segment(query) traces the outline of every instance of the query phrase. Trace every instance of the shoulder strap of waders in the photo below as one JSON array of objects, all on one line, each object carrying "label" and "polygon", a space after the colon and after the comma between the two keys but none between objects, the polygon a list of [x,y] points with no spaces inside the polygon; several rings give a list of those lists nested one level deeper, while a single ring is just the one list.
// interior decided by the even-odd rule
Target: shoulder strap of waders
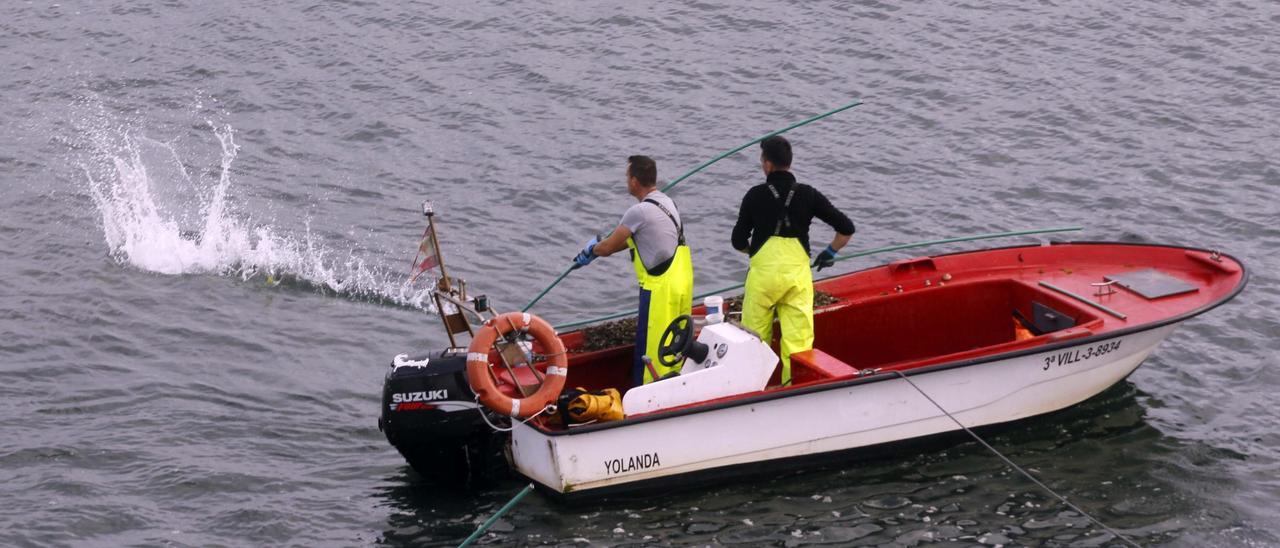
[{"label": "shoulder strap of waders", "polygon": [[789,207],[795,193],[795,188],[798,183],[792,183],[791,187],[784,200],[777,189],[771,184],[766,185],[776,200],[782,201],[782,208],[773,235],[780,235],[781,231],[784,227],[790,229],[789,214]]},{"label": "shoulder strap of waders", "polygon": [[673,214],[664,206],[659,202],[651,198],[645,198],[644,202],[653,204],[659,208],[671,221],[677,229],[678,237],[678,245],[686,245],[683,229],[682,225],[678,222],[676,220]]},{"label": "shoulder strap of waders", "polygon": [[677,247],[670,258],[654,266],[653,268],[645,267],[647,272],[652,276],[660,276],[668,270],[675,258],[675,254],[680,246],[686,245],[682,224],[677,222],[673,214],[667,208],[657,201],[651,198],[646,198],[643,202],[649,203],[658,207],[671,221],[677,229],[678,240]]}]

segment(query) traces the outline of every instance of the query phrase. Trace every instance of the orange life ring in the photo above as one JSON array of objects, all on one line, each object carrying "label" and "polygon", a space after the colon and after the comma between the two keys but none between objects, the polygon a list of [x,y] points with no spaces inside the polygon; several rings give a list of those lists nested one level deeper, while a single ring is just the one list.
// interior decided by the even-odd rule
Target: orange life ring
[{"label": "orange life ring", "polygon": [[[489,320],[474,336],[468,348],[467,373],[469,383],[481,403],[496,412],[516,418],[528,418],[541,411],[558,397],[564,387],[567,373],[567,360],[564,346],[552,327],[545,320],[528,313],[510,312]],[[535,393],[524,398],[516,399],[503,394],[498,388],[495,378],[490,369],[489,356],[495,340],[514,330],[528,331],[546,352],[549,361],[542,384]]]}]

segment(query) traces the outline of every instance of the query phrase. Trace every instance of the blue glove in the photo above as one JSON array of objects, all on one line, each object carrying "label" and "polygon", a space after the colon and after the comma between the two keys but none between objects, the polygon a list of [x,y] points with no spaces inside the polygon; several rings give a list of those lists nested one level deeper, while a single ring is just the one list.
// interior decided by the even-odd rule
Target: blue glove
[{"label": "blue glove", "polygon": [[597,235],[590,239],[585,246],[583,250],[576,255],[573,260],[575,264],[574,269],[585,266],[591,263],[596,257],[593,252],[593,248],[599,243],[599,236]]},{"label": "blue glove", "polygon": [[829,245],[814,259],[812,266],[817,267],[818,272],[824,268],[829,267],[834,265],[834,260],[837,252]]}]

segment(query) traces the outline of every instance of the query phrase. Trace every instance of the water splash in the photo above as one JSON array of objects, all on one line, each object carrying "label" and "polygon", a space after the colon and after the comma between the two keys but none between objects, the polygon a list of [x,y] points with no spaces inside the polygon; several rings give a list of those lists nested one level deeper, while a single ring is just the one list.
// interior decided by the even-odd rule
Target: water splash
[{"label": "water splash", "polygon": [[123,129],[92,132],[92,159],[83,169],[92,199],[101,216],[103,232],[111,257],[118,262],[151,272],[170,275],[205,274],[236,276],[246,281],[260,280],[267,284],[307,287],[359,299],[424,309],[431,307],[425,287],[407,284],[403,271],[365,262],[351,250],[336,253],[313,239],[309,224],[301,237],[278,234],[272,226],[252,223],[247,217],[239,214],[227,198],[238,149],[231,126],[210,124],[221,148],[216,181],[212,185],[193,179],[176,149],[170,144],[135,135]]}]

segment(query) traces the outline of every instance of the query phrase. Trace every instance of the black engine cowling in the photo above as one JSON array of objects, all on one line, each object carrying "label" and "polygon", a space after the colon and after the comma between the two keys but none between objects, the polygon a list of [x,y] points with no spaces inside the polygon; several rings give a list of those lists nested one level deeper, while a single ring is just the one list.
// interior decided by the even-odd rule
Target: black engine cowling
[{"label": "black engine cowling", "polygon": [[503,438],[486,425],[466,377],[466,349],[453,349],[410,356],[400,355],[394,359],[385,378],[379,427],[390,442],[420,475],[452,483],[466,482],[486,473],[501,459]]}]

